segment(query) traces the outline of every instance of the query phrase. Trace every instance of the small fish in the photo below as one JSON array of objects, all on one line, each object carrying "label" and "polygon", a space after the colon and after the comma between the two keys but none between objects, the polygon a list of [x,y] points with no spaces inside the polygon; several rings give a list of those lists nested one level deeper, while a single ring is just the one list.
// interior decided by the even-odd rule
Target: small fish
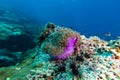
[{"label": "small fish", "polygon": [[118,39],[120,39],[120,36],[117,36]]},{"label": "small fish", "polygon": [[104,35],[110,37],[111,35],[111,33],[109,32],[107,33],[103,33]]}]

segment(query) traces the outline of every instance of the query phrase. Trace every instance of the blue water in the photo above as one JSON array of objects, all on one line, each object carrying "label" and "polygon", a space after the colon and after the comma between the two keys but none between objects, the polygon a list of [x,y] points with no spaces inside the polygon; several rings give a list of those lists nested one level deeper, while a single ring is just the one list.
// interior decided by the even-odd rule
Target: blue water
[{"label": "blue water", "polygon": [[[111,32],[111,37],[109,37],[113,39],[117,37],[116,36],[120,35],[119,28],[120,30],[120,0],[0,0],[0,6],[3,7],[10,8],[19,11],[23,14],[28,16],[29,17],[42,25],[43,25],[48,22],[52,22],[58,25],[69,27],[71,27],[76,30],[83,34],[88,35],[95,35],[99,36],[103,38],[106,37],[103,33]],[[107,37],[108,39],[110,38],[108,37]]]}]

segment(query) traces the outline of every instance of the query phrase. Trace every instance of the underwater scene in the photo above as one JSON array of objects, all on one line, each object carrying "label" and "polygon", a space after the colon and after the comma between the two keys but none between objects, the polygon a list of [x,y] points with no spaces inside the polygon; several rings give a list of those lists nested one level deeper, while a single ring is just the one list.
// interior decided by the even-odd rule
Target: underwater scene
[{"label": "underwater scene", "polygon": [[120,80],[120,0],[0,0],[0,80]]}]

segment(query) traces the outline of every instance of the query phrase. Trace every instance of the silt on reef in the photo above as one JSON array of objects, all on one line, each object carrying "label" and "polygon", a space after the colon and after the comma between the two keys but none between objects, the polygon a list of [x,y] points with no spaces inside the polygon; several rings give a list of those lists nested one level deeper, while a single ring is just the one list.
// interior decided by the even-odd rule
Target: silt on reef
[{"label": "silt on reef", "polygon": [[78,44],[80,44],[80,40],[81,40],[79,33],[76,32],[70,29],[57,26],[52,23],[48,23],[45,28],[42,32],[39,37],[39,41],[38,42],[41,47],[41,50],[42,48],[43,52],[48,53],[53,57],[57,59],[61,59],[64,60],[68,58],[70,56],[75,52],[75,49]]}]

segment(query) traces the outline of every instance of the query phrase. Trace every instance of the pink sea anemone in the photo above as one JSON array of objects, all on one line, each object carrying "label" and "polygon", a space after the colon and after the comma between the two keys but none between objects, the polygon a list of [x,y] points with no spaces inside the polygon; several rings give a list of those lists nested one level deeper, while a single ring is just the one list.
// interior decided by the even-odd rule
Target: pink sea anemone
[{"label": "pink sea anemone", "polygon": [[[77,49],[81,44],[81,38],[80,34],[75,31],[74,31],[71,29],[58,26],[57,26],[53,24],[51,25],[53,26],[49,26],[45,27],[45,28],[41,33],[39,38],[38,43],[41,49],[44,53],[46,53],[50,54],[52,58],[59,59],[63,60],[68,58],[68,57],[72,56],[73,53],[76,53],[77,55],[78,49]],[[54,26],[56,27],[51,27]]]},{"label": "pink sea anemone", "polygon": [[76,38],[68,38],[68,45],[65,47],[64,52],[56,56],[57,59],[62,59],[63,60],[67,58],[73,54],[74,50],[75,44],[77,41],[78,37],[74,37]]}]

